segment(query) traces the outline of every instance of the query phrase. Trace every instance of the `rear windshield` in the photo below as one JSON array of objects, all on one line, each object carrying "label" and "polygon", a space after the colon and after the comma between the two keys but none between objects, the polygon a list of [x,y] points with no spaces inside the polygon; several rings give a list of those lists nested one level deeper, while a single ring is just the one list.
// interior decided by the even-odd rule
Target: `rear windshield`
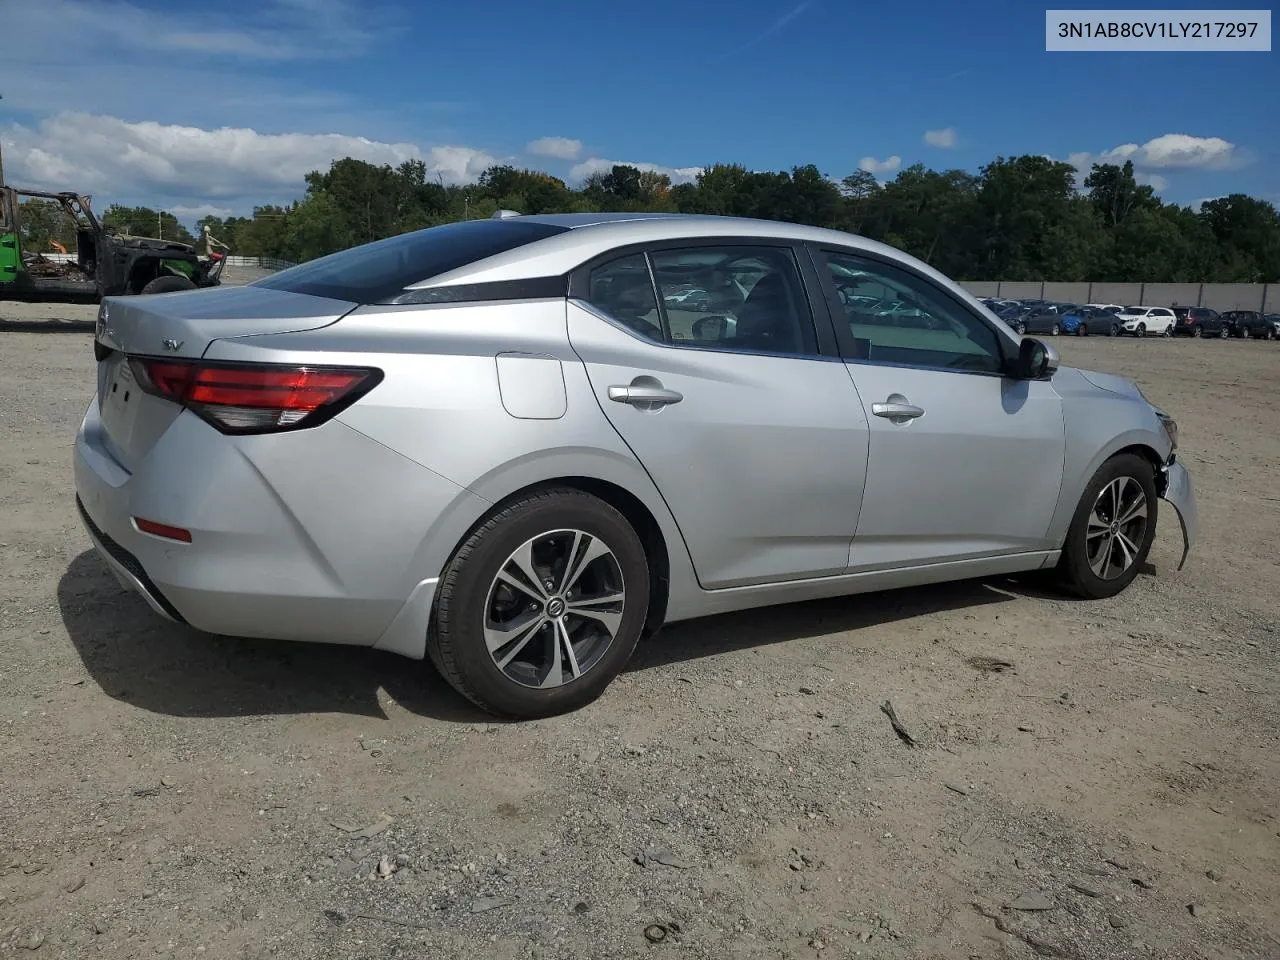
[{"label": "rear windshield", "polygon": [[469,220],[425,229],[358,246],[298,265],[255,282],[257,286],[364,304],[382,302],[400,293],[408,286],[471,263],[565,232],[569,228],[525,221],[499,220]]}]

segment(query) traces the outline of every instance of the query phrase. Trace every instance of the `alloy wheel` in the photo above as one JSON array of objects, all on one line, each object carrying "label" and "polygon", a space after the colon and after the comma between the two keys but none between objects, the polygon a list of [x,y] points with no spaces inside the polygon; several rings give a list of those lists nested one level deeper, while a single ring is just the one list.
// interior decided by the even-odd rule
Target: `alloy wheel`
[{"label": "alloy wheel", "polygon": [[483,636],[494,663],[509,679],[525,687],[548,689],[568,684],[590,671],[608,651],[621,627],[625,605],[625,584],[620,564],[609,546],[600,538],[577,529],[560,529],[537,535],[518,547],[501,566],[486,595]]},{"label": "alloy wheel", "polygon": [[1137,559],[1141,545],[1145,540],[1148,517],[1148,506],[1146,493],[1142,485],[1131,476],[1122,475],[1109,482],[1098,494],[1089,517],[1086,532],[1086,555],[1091,571],[1102,580],[1114,580],[1129,570]]}]

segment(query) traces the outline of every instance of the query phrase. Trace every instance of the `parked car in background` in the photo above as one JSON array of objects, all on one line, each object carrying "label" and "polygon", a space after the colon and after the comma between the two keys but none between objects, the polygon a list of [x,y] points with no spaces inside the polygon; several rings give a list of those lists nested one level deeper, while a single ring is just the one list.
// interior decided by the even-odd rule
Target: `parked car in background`
[{"label": "parked car in background", "polygon": [[1172,309],[1163,307],[1127,306],[1117,315],[1121,322],[1124,333],[1139,337],[1150,335],[1171,336],[1176,318]]},{"label": "parked car in background", "polygon": [[1271,326],[1272,331],[1271,336],[1267,339],[1280,339],[1280,314],[1265,314],[1264,318]]},{"label": "parked car in background", "polygon": [[1102,310],[1113,313],[1118,313],[1124,309],[1123,305],[1115,304],[1092,303],[1085,306]]},{"label": "parked car in background", "polygon": [[1223,336],[1230,334],[1238,337],[1245,338],[1273,339],[1276,335],[1274,324],[1257,311],[1244,310],[1228,311],[1222,315],[1224,322],[1224,331]]},{"label": "parked car in background", "polygon": [[1189,336],[1197,338],[1210,336],[1229,337],[1230,325],[1225,316],[1209,308],[1176,306],[1171,309],[1177,319],[1172,333],[1177,336]]},{"label": "parked car in background", "polygon": [[1116,314],[1104,308],[1085,305],[1068,311],[1062,314],[1062,333],[1080,336],[1096,335],[1117,336],[1121,333],[1121,322]]},{"label": "parked car in background", "polygon": [[1024,312],[1006,320],[1019,334],[1036,333],[1046,333],[1055,337],[1063,331],[1063,316],[1076,309],[1076,305],[1056,302],[1042,302],[1026,308]]},{"label": "parked car in background", "polygon": [[[525,719],[567,712],[595,700],[627,664],[638,641],[666,624],[722,612],[946,581],[1042,570],[1084,599],[1116,597],[1142,571],[1167,502],[1182,517],[1183,561],[1196,535],[1195,496],[1178,451],[1178,426],[1125,377],[1062,366],[1048,342],[1013,336],[956,283],[909,255],[849,234],[786,223],[699,216],[590,213],[463,221],[412,232],[320,257],[244,287],[104,300],[95,331],[96,382],[74,442],[75,501],[103,563],[159,615],[212,634],[360,645],[431,662],[462,695],[494,714]],[[704,316],[665,307],[666,294],[694,284],[718,301]],[[864,310],[858,296],[914,304],[919,323]],[[730,286],[747,292],[730,305]]]}]

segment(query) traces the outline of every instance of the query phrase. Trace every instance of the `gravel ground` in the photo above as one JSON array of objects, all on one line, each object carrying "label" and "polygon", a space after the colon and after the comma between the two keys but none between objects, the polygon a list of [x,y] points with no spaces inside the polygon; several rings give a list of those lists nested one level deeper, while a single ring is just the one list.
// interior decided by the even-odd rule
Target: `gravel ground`
[{"label": "gravel ground", "polygon": [[[1177,417],[1201,504],[1203,536],[1184,571],[1175,571],[1180,542],[1172,510],[1165,510],[1149,568],[1120,599],[1075,603],[1015,581],[972,582],[719,617],[672,627],[639,649],[633,664],[598,703],[571,716],[526,724],[495,724],[470,708],[424,665],[371,651],[207,637],[160,621],[104,571],[73,513],[69,458],[74,432],[92,388],[91,340],[69,320],[92,320],[92,308],[57,308],[34,334],[19,324],[38,310],[0,302],[0,521],[0,956],[586,958],[686,956],[697,958],[1257,958],[1280,956],[1280,714],[1276,672],[1280,513],[1275,468],[1280,448],[1279,346],[1254,342],[1060,340],[1065,362],[1129,375]],[[895,737],[880,706],[887,698],[920,744],[912,749]]]}]

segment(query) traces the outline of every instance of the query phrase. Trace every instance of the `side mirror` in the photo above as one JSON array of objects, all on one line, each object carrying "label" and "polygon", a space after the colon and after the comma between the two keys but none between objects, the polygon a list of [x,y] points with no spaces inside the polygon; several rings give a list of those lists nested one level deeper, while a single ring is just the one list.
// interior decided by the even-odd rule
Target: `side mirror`
[{"label": "side mirror", "polygon": [[1034,338],[1024,337],[1020,343],[1016,373],[1019,379],[1033,380],[1051,378],[1059,366],[1059,357],[1056,350],[1043,341]]}]

